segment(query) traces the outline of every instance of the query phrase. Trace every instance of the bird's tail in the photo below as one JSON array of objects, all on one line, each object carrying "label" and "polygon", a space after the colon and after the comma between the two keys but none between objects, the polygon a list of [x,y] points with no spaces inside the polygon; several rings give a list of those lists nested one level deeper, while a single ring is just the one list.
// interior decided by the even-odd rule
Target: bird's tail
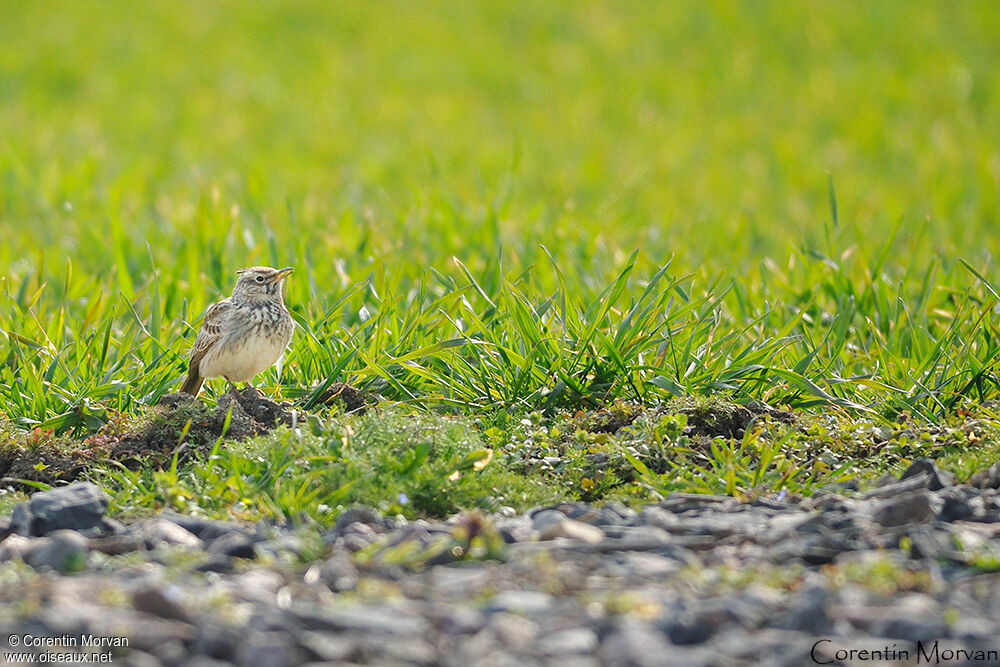
[{"label": "bird's tail", "polygon": [[195,397],[197,396],[202,386],[204,379],[195,368],[190,369],[187,377],[180,391]]}]

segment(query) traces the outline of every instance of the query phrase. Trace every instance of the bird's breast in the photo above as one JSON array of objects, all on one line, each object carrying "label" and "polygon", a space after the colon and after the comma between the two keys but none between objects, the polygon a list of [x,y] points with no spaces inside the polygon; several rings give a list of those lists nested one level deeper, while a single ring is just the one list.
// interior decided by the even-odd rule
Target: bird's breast
[{"label": "bird's breast", "polygon": [[287,311],[271,312],[271,309],[247,308],[237,312],[230,319],[220,340],[206,355],[200,367],[201,375],[207,378],[222,376],[235,383],[246,382],[276,362],[282,355],[292,336],[293,325]]}]

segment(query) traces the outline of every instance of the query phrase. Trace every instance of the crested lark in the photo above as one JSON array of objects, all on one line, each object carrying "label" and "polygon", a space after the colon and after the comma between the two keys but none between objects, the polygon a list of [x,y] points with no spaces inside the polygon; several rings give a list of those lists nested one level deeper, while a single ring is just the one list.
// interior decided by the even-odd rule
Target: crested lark
[{"label": "crested lark", "polygon": [[282,281],[291,272],[292,268],[251,267],[237,272],[239,276],[231,297],[214,304],[206,312],[191,353],[188,375],[181,391],[196,397],[205,379],[223,376],[231,386],[239,382],[248,382],[255,376],[278,361],[291,339],[294,325],[282,297]]}]

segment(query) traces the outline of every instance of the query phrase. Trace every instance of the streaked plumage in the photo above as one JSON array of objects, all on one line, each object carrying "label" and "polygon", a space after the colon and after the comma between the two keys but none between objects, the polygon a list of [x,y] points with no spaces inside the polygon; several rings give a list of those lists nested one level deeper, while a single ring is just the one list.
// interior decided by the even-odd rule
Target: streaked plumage
[{"label": "streaked plumage", "polygon": [[258,374],[278,361],[291,339],[294,325],[281,295],[282,280],[291,272],[291,268],[252,267],[241,271],[232,296],[212,305],[206,312],[191,354],[187,379],[180,391],[196,396],[206,378],[223,377],[231,384],[249,381]]}]

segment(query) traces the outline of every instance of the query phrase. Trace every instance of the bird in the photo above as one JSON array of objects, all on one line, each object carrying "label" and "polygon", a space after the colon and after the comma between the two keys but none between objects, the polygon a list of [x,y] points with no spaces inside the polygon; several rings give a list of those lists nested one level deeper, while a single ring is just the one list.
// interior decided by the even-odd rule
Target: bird
[{"label": "bird", "polygon": [[254,266],[237,271],[238,278],[231,296],[214,304],[207,309],[191,352],[187,377],[180,391],[196,397],[206,379],[224,377],[229,384],[230,390],[234,390],[236,383],[248,383],[258,374],[277,362],[291,341],[294,325],[282,296],[282,282],[293,270],[293,266],[279,269],[263,266]]}]

